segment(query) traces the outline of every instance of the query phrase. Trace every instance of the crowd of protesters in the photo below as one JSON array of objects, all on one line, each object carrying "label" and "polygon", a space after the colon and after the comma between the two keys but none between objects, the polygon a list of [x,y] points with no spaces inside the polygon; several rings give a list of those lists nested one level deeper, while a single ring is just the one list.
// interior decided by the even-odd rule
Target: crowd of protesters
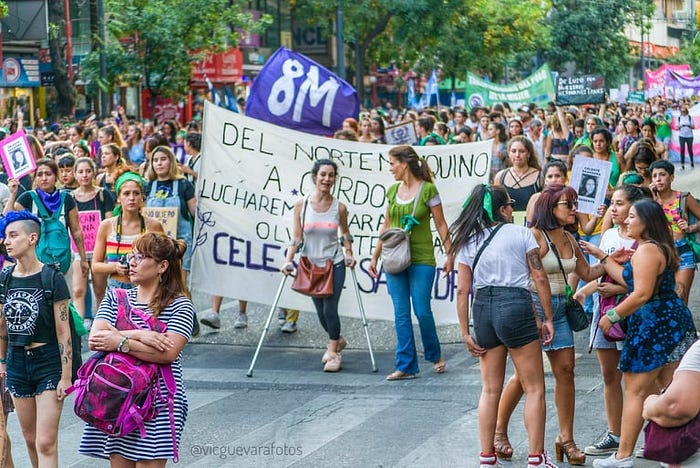
[{"label": "crowd of protesters", "polygon": [[[450,228],[454,266],[459,272],[458,314],[467,350],[481,360],[483,387],[479,408],[481,447],[480,468],[489,468],[514,456],[508,437],[508,420],[523,392],[530,444],[529,467],[556,465],[543,448],[542,369],[519,357],[535,341],[541,341],[555,376],[555,399],[559,428],[555,444],[556,459],[576,466],[586,463],[586,456],[610,455],[592,462],[597,467],[633,467],[635,447],[643,422],[642,413],[644,398],[666,387],[680,359],[697,338],[692,316],[687,306],[697,261],[687,236],[700,231],[700,206],[692,195],[673,188],[675,170],[694,169],[693,138],[694,120],[689,111],[691,100],[671,101],[658,98],[639,104],[566,106],[525,104],[514,109],[507,103],[469,109],[450,108],[398,111],[389,106],[362,113],[358,119],[347,118],[335,138],[372,143],[385,143],[385,128],[413,121],[418,147],[491,140],[490,185],[477,187],[465,203],[463,212]],[[566,318],[565,305],[569,299],[579,300],[593,319],[590,329],[590,349],[596,349],[605,388],[603,404],[609,425],[599,438],[578,449],[574,427],[575,365],[573,332]],[[575,158],[589,158],[612,163],[604,203],[592,214],[578,213],[578,196],[595,198],[597,180],[582,180],[579,187],[567,186]],[[387,380],[413,378],[418,367],[400,367],[401,339],[397,342],[397,369]],[[625,323],[627,339],[615,343],[604,337],[613,324]],[[504,354],[511,353],[517,372],[503,389]],[[669,148],[673,131],[679,132],[680,164],[669,162]],[[513,301],[524,290],[529,290],[523,311],[519,314]],[[512,223],[514,232],[496,235],[500,224]],[[538,314],[534,319],[530,312],[533,302]],[[543,286],[540,272],[546,273],[547,286]],[[475,292],[473,305],[466,297]]]},{"label": "crowd of protesters", "polygon": [[[616,104],[573,107],[496,104],[490,107],[399,110],[387,105],[345,120],[335,138],[366,143],[385,144],[387,127],[413,121],[419,147],[491,140],[492,161],[489,184],[476,187],[457,220],[445,220],[430,169],[410,145],[393,148],[390,153],[395,185],[388,200],[385,229],[398,226],[401,215],[413,212],[420,220],[434,219],[448,256],[446,270],[459,270],[458,316],[467,351],[480,359],[484,385],[480,404],[481,468],[487,468],[514,456],[508,437],[508,418],[524,393],[527,413],[531,415],[528,467],[556,467],[544,448],[544,378],[541,363],[536,365],[531,357],[546,351],[556,378],[555,400],[559,426],[555,446],[556,458],[576,465],[585,463],[587,455],[610,455],[593,463],[601,467],[633,467],[635,444],[641,428],[643,399],[669,383],[674,368],[697,337],[687,304],[696,260],[685,236],[700,231],[700,222],[689,223],[689,214],[700,220],[700,206],[692,195],[673,189],[674,171],[694,168],[691,103],[654,99],[642,105]],[[40,202],[53,206],[54,193],[70,193],[65,212],[100,211],[100,223],[93,252],[78,251],[54,298],[60,309],[69,295],[88,329],[92,326],[93,312],[102,304],[90,345],[96,349],[124,348],[130,336],[114,335],[109,325],[116,305],[113,288],[155,291],[161,274],[171,271],[170,283],[181,290],[158,307],[182,306],[176,349],[167,358],[179,366],[178,352],[200,326],[187,297],[186,282],[191,252],[191,223],[195,207],[195,185],[201,163],[201,135],[197,120],[182,129],[176,121],[139,122],[129,118],[120,106],[110,118],[49,125],[40,120],[26,132],[39,170],[17,181],[0,174],[0,203],[7,216],[22,223],[0,234],[10,235],[11,256],[21,259],[19,273],[33,274],[39,267],[32,253],[39,237],[28,191],[38,192]],[[429,226],[426,222],[408,271],[387,276],[397,320],[396,370],[386,377],[391,381],[415,378],[419,370],[411,325],[409,295],[420,324],[427,359],[439,375],[446,370],[430,307],[429,286],[436,271]],[[574,430],[575,365],[573,333],[563,309],[571,297],[583,303],[592,320],[590,346],[596,350],[605,387],[604,405],[608,426],[600,438],[579,449]],[[605,203],[592,215],[577,212],[578,199],[588,187],[567,186],[573,162],[580,157],[611,162]],[[36,423],[26,416],[39,406],[53,410],[61,404],[47,405],[42,395],[49,391],[64,396],[66,371],[58,366],[52,378],[33,388],[8,385],[24,428]],[[96,441],[90,431],[84,453],[120,461],[145,453],[159,460],[173,455],[148,446]],[[43,421],[41,432],[23,431],[32,460],[55,459],[58,416]],[[142,214],[143,206],[176,208],[180,218],[174,236],[184,242],[166,243],[161,223]],[[320,320],[329,333],[329,347],[323,359],[324,371],[338,372],[345,343],[338,325]],[[317,193],[327,193],[337,170],[329,163],[318,168]],[[624,320],[628,338],[618,343],[606,341],[603,333]],[[681,164],[668,161],[672,128],[680,132]],[[214,310],[203,317],[202,324],[219,329],[221,297],[213,297]],[[295,332],[298,311],[280,310],[282,331]],[[0,342],[0,377],[6,371],[17,381],[7,350]],[[1,294],[3,326],[13,320],[10,293]],[[511,353],[517,372],[503,389],[505,356]],[[0,130],[6,136],[22,127],[21,112],[18,121],[6,120]],[[381,275],[380,244],[372,259],[372,275]],[[241,301],[235,328],[246,327],[245,302]],[[38,348],[46,344],[18,340],[10,334],[10,343]],[[48,343],[64,340],[65,330],[58,328]],[[350,243],[345,243],[347,266],[354,266]],[[145,299],[132,291],[130,299],[143,305]],[[8,444],[0,455],[11,466]],[[67,227],[73,232],[77,218],[70,214]],[[657,323],[660,315],[674,323],[672,327]],[[90,284],[99,303],[91,304]],[[295,231],[311,236],[300,223]],[[46,311],[46,324],[55,323]],[[466,296],[475,291],[474,304]]]}]

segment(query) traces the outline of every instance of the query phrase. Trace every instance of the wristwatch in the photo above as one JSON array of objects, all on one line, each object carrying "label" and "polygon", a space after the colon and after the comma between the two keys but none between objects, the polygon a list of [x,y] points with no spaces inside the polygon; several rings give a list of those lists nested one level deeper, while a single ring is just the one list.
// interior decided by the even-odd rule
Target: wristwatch
[{"label": "wristwatch", "polygon": [[117,348],[117,352],[127,353],[130,351],[130,347],[128,343],[129,337],[125,336],[120,342]]}]

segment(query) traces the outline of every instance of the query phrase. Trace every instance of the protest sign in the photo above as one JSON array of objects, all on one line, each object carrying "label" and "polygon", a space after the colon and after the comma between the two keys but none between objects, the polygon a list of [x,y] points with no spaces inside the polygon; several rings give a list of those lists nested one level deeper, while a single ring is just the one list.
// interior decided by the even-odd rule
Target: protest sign
[{"label": "protest sign", "polygon": [[569,77],[559,75],[557,82],[557,94],[556,101],[557,105],[569,105],[596,104],[605,102],[605,78],[601,75],[584,75]]},{"label": "protest sign", "polygon": [[177,237],[177,231],[179,212],[179,207],[147,207],[142,208],[142,215],[155,219],[161,222],[165,233],[171,238],[176,239]]},{"label": "protest sign", "polygon": [[605,198],[609,179],[612,168],[612,163],[608,161],[604,161],[586,157],[578,157],[574,159],[569,185],[576,189],[578,194],[578,212],[594,215],[597,214],[598,208],[605,203]]},{"label": "protest sign", "polygon": [[[270,304],[282,277],[280,272],[291,237],[293,205],[314,190],[310,173],[314,160],[331,157],[338,165],[338,173],[332,194],[349,209],[348,224],[354,239],[353,250],[358,263],[356,270],[367,315],[374,318],[393,319],[393,309],[383,273],[375,280],[368,273],[369,265],[386,212],[386,191],[395,181],[389,170],[389,146],[324,138],[290,130],[246,117],[206,103],[203,124],[202,162],[197,189],[197,205],[191,278],[193,290],[266,304]],[[475,185],[487,182],[490,170],[491,140],[469,144],[415,147],[435,173],[435,180],[448,223],[453,222],[461,211],[461,206]],[[456,272],[443,276],[439,268],[432,288],[433,308],[438,323],[455,323]],[[339,309],[341,314],[359,316],[351,278],[348,273]],[[312,301],[286,287],[280,299],[280,306],[312,311]],[[435,248],[438,267],[443,265],[445,256],[437,234]]]},{"label": "protest sign", "polygon": [[246,106],[246,115],[255,118],[289,128],[320,135],[331,135],[341,127],[344,119],[350,117],[358,118],[360,105],[357,93],[352,86],[319,64],[299,53],[281,47],[268,60],[253,83]]},{"label": "protest sign", "polygon": [[36,163],[24,131],[20,130],[4,139],[0,144],[0,154],[8,179],[19,179],[32,172],[36,169]]},{"label": "protest sign", "polygon": [[545,64],[529,76],[520,82],[504,85],[484,80],[471,72],[467,72],[467,76],[465,89],[466,103],[469,109],[490,106],[496,103],[508,102],[513,109],[525,104],[533,102],[542,107],[548,102],[553,100],[555,93],[554,84],[549,66]]},{"label": "protest sign", "polygon": [[[101,212],[98,210],[87,210],[78,212],[79,223],[83,234],[83,240],[85,252],[89,254],[93,252],[99,226],[102,220],[101,217]],[[71,235],[70,238],[71,248],[74,253],[78,252],[77,247]]]},{"label": "protest sign", "polygon": [[415,129],[415,125],[413,121],[409,121],[401,124],[385,128],[385,137],[387,144],[395,145],[404,144],[412,145],[418,140]]}]

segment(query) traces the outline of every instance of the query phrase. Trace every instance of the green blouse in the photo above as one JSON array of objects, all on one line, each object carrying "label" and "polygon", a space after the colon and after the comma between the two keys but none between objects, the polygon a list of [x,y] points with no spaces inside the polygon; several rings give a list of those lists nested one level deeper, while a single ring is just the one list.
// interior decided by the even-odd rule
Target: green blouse
[{"label": "green blouse", "polygon": [[[416,208],[415,218],[421,223],[412,227],[410,236],[412,264],[418,264],[436,266],[433,239],[430,222],[431,214],[431,210],[428,202],[439,195],[434,183],[424,182]],[[397,203],[396,198],[400,182],[391,186],[387,192],[387,199],[389,203],[388,211],[390,219],[390,226],[393,228],[398,227],[402,228],[401,219],[404,215],[410,215],[413,210],[414,201],[404,204]]]}]

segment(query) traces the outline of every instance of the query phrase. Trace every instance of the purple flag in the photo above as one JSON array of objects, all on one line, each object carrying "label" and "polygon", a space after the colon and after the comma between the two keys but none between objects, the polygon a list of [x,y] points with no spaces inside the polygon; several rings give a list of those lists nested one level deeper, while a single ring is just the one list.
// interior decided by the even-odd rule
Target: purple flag
[{"label": "purple flag", "polygon": [[342,127],[342,121],[348,117],[356,117],[361,109],[357,93],[353,87],[322,66],[299,53],[281,47],[269,59],[252,85],[246,108],[246,115],[281,126],[309,133],[324,135],[332,134]]}]

